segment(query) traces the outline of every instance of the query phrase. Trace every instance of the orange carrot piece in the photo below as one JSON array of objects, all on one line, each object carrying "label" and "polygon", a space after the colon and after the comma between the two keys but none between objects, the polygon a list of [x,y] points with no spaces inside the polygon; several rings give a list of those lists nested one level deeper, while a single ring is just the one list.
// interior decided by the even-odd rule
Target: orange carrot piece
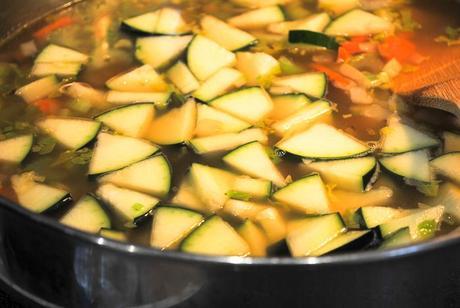
[{"label": "orange carrot piece", "polygon": [[33,34],[34,37],[39,40],[43,40],[47,38],[51,33],[61,28],[63,28],[73,24],[75,22],[74,21],[71,17],[67,16],[63,16],[50,24],[44,27],[37,31]]},{"label": "orange carrot piece", "polygon": [[325,73],[331,81],[335,82],[345,87],[350,85],[353,84],[353,81],[347,78],[341,74],[325,66],[319,64],[313,63],[315,64],[312,64],[313,69],[317,71]]},{"label": "orange carrot piece", "polygon": [[52,115],[57,114],[60,108],[60,104],[58,100],[54,99],[46,98],[47,99],[42,99],[37,101],[33,103],[41,112],[47,115]]},{"label": "orange carrot piece", "polygon": [[412,42],[404,35],[398,36],[392,36],[385,39],[386,40],[377,47],[381,56],[387,60],[391,60],[393,58],[397,59],[398,61],[402,63],[406,62],[410,62],[410,59],[417,53],[416,49],[416,45]]}]

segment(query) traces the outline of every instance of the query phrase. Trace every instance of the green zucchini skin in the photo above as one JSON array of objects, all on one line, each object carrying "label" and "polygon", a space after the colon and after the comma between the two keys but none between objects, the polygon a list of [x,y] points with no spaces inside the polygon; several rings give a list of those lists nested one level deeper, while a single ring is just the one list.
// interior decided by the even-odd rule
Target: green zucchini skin
[{"label": "green zucchini skin", "polygon": [[329,36],[322,33],[306,30],[290,30],[289,33],[289,43],[296,44],[306,44],[313,45],[326,48],[332,50],[338,50],[340,46],[337,42],[335,38]]}]

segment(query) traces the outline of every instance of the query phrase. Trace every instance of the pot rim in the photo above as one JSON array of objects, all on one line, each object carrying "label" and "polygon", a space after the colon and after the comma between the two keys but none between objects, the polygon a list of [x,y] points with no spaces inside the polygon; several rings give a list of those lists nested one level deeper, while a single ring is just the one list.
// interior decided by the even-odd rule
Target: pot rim
[{"label": "pot rim", "polygon": [[96,234],[91,234],[72,228],[60,223],[55,219],[39,214],[34,213],[7,199],[0,197],[0,205],[5,207],[9,211],[22,216],[43,227],[48,228],[55,232],[61,232],[65,235],[81,241],[91,245],[101,246],[109,250],[139,257],[145,257],[167,259],[174,261],[190,262],[195,263],[203,263],[213,265],[225,265],[248,266],[256,265],[263,266],[315,266],[352,264],[389,261],[405,257],[414,256],[457,245],[460,245],[460,236],[454,232],[438,237],[426,242],[403,247],[380,251],[376,250],[372,250],[361,252],[355,252],[319,257],[305,257],[301,258],[285,257],[263,257],[259,258],[231,256],[210,256],[184,253],[177,251],[163,251],[154,248],[141,245],[125,243],[102,237]]}]

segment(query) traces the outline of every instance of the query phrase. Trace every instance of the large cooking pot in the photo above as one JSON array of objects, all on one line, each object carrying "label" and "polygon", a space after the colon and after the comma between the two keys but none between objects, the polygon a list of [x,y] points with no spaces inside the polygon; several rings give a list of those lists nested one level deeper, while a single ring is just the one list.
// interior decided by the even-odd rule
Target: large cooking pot
[{"label": "large cooking pot", "polygon": [[[389,251],[374,251],[316,258],[270,258],[208,257],[191,255],[174,252],[162,252],[153,249],[119,243],[70,229],[44,216],[35,215],[4,199],[0,199],[0,279],[22,297],[43,306],[86,307],[189,307],[421,307],[460,307],[460,238],[452,234],[429,242]],[[51,11],[69,4],[70,0],[0,0],[0,38]]]}]

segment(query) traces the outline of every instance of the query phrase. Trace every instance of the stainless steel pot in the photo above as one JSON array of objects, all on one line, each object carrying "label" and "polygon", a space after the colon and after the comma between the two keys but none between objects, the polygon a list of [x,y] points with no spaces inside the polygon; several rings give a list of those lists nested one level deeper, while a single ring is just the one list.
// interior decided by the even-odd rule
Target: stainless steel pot
[{"label": "stainless steel pot", "polygon": [[[70,229],[46,217],[33,214],[6,200],[0,198],[0,279],[22,297],[43,306],[84,307],[225,307],[452,307],[460,307],[460,237],[451,235],[413,246],[389,251],[374,251],[316,258],[270,258],[208,257],[182,254],[177,252],[161,252],[153,249],[119,243]],[[69,4],[69,0],[24,0],[20,1],[2,0],[0,4],[0,38],[53,10]]]}]

